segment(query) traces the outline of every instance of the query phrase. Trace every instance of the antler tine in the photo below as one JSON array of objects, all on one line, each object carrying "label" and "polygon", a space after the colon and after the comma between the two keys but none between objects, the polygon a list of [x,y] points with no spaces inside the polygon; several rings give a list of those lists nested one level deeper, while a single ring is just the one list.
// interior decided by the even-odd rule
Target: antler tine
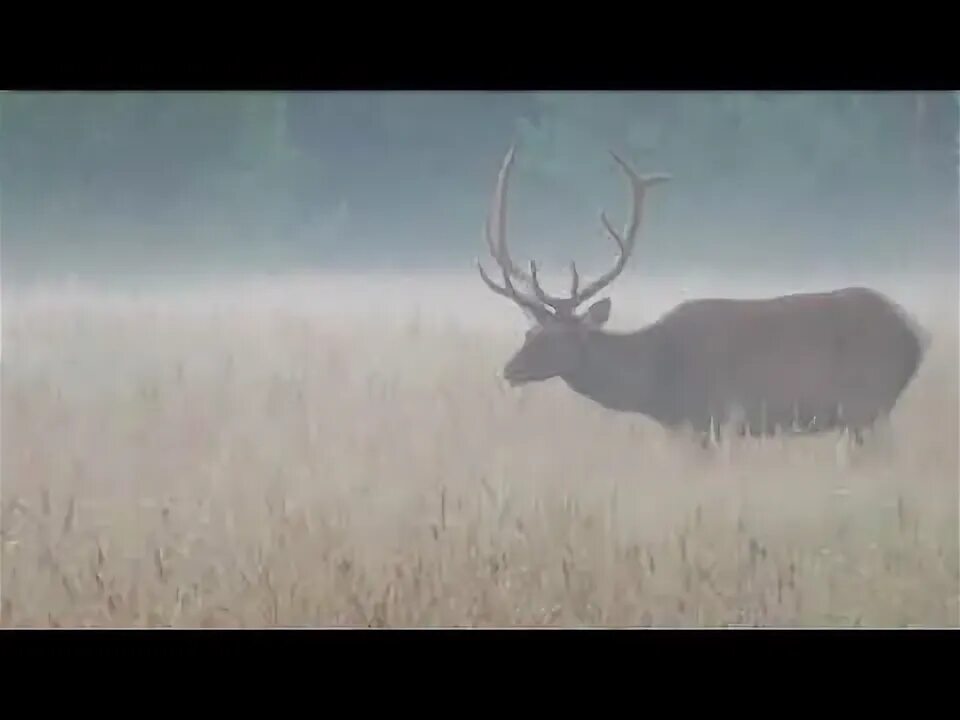
[{"label": "antler tine", "polygon": [[539,279],[537,269],[535,262],[530,260],[530,268],[531,282],[535,295],[540,302],[551,307],[559,314],[571,315],[576,306],[577,288],[579,281],[579,277],[576,270],[575,264],[571,262],[572,284],[572,290],[570,298],[555,297],[545,293],[539,283]]},{"label": "antler tine", "polygon": [[506,190],[516,151],[516,145],[511,145],[505,156],[499,172],[489,216],[486,226],[488,246],[492,255],[502,269],[513,277],[527,283],[531,282],[531,277],[516,265],[511,258],[506,241],[506,215],[505,211],[506,197]]},{"label": "antler tine", "polygon": [[497,294],[512,300],[520,306],[530,311],[540,322],[548,319],[549,313],[545,308],[532,299],[525,296],[517,291],[510,280],[509,273],[503,268],[501,268],[505,285],[501,287],[491,280],[484,269],[482,264],[478,259],[476,262],[481,278],[487,287]]},{"label": "antler tine", "polygon": [[580,304],[598,293],[613,281],[622,271],[633,252],[642,212],[642,206],[646,188],[670,179],[668,175],[659,174],[641,177],[615,152],[610,150],[610,154],[627,176],[630,185],[632,204],[630,219],[622,235],[615,230],[607,218],[605,212],[601,212],[601,222],[618,245],[619,254],[613,268],[588,286],[576,296],[576,303]]},{"label": "antler tine", "polygon": [[493,292],[510,299],[531,312],[541,322],[547,320],[551,314],[549,310],[535,299],[517,291],[511,280],[511,276],[529,283],[533,282],[532,278],[517,267],[510,257],[506,242],[505,200],[507,182],[515,154],[515,146],[511,146],[505,157],[500,170],[489,215],[485,223],[485,233],[490,253],[500,268],[504,283],[502,287],[493,282],[486,273],[478,259],[477,266],[484,282]]},{"label": "antler tine", "polygon": [[575,298],[578,296],[579,282],[579,275],[574,261],[571,261],[570,265],[571,277],[571,298]]},{"label": "antler tine", "polygon": [[[540,285],[535,262],[530,260],[530,274],[520,269],[513,261],[510,255],[506,239],[506,190],[517,147],[513,144],[509,149],[501,166],[491,206],[490,216],[486,225],[487,239],[491,254],[500,266],[505,278],[510,276],[524,282],[531,287],[537,300],[560,314],[570,315],[575,307],[573,298],[560,298],[547,295]],[[524,300],[527,307],[533,302],[533,298],[519,295],[512,286],[509,291]]]},{"label": "antler tine", "polygon": [[[492,204],[490,218],[487,224],[487,240],[492,254],[500,266],[504,273],[524,282],[532,288],[537,300],[562,315],[572,315],[577,303],[576,296],[579,279],[575,266],[571,265],[573,279],[572,284],[573,291],[570,298],[555,297],[547,294],[540,285],[535,262],[531,260],[529,274],[520,269],[513,261],[510,256],[506,239],[506,190],[516,151],[516,146],[512,145],[506,154],[499,173]],[[529,302],[532,298],[523,298]]]},{"label": "antler tine", "polygon": [[513,301],[521,307],[531,312],[538,321],[545,321],[550,313],[533,299],[517,291],[511,280],[508,267],[501,263],[495,252],[491,252],[500,269],[503,280],[503,286],[497,285],[488,275],[479,259],[476,260],[476,265],[483,281],[487,287],[497,294]]}]

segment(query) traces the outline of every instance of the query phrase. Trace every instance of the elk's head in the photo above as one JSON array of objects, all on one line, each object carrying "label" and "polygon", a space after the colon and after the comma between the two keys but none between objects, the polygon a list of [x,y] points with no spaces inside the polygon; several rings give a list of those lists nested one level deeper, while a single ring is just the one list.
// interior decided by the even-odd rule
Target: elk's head
[{"label": "elk's head", "polygon": [[[490,213],[486,223],[486,237],[491,255],[501,269],[503,284],[499,285],[490,279],[478,259],[477,264],[482,280],[493,292],[510,299],[522,308],[536,323],[527,333],[523,346],[505,365],[502,376],[512,385],[541,381],[573,371],[582,359],[586,340],[590,334],[603,326],[609,317],[612,302],[607,298],[595,302],[582,312],[577,309],[612,282],[622,271],[633,250],[639,225],[646,188],[670,178],[665,175],[638,176],[616,153],[610,153],[629,179],[632,202],[632,211],[629,223],[622,233],[613,228],[605,214],[601,212],[601,222],[619,247],[619,254],[613,268],[595,281],[582,288],[575,263],[570,263],[571,285],[570,297],[556,297],[547,294],[540,285],[535,262],[530,262],[529,273],[516,266],[510,256],[506,240],[505,192],[516,149],[511,147],[505,157],[498,177]],[[519,292],[513,283],[515,279],[529,286],[530,292]]]}]

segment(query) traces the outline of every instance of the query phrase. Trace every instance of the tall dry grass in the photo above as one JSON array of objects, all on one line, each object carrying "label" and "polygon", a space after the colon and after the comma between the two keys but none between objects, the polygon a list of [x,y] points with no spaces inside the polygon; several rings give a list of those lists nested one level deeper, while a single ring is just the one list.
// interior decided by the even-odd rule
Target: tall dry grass
[{"label": "tall dry grass", "polygon": [[[2,362],[2,621],[4,626],[477,626],[958,625],[958,347],[955,287],[900,297],[935,334],[931,354],[883,434],[854,450],[834,437],[735,441],[709,453],[642,418],[610,413],[574,395],[558,382],[508,392],[495,375],[519,341],[523,323],[513,309],[477,290],[472,276],[460,279],[317,281],[124,298],[70,288],[7,294],[4,299]],[[630,291],[614,293],[614,316],[628,325],[651,319],[683,294],[674,288],[631,306]]]}]

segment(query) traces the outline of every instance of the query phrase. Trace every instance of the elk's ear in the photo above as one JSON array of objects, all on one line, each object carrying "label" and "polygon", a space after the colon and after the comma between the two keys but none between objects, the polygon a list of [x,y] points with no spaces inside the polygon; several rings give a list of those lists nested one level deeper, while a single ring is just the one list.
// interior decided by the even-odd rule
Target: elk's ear
[{"label": "elk's ear", "polygon": [[609,319],[611,307],[611,300],[607,297],[592,304],[584,315],[584,321],[590,325],[598,327],[604,325]]}]

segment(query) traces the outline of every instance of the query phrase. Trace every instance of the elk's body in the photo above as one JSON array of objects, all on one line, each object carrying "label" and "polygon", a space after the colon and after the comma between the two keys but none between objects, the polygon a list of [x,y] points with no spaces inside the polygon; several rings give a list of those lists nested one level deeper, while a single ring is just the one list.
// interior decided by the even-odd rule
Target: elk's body
[{"label": "elk's body", "polygon": [[702,433],[712,424],[737,423],[752,434],[768,434],[778,429],[814,432],[845,426],[858,430],[870,426],[877,418],[889,413],[918,368],[924,345],[899,309],[880,294],[865,288],[848,288],[827,293],[801,294],[761,300],[704,299],[684,303],[653,324],[635,333],[617,334],[597,329],[586,330],[579,360],[559,375],[572,389],[609,409],[642,413],[671,428],[688,424]]},{"label": "elk's body", "polygon": [[[770,434],[778,429],[813,433],[845,426],[857,434],[890,412],[919,367],[926,344],[925,334],[898,306],[874,290],[856,287],[762,299],[703,299],[684,302],[647,327],[631,333],[613,333],[601,329],[610,312],[610,299],[600,300],[580,315],[574,309],[609,284],[622,270],[633,249],[646,188],[665,179],[663,175],[641,178],[614,155],[630,179],[634,203],[632,219],[622,237],[602,215],[602,222],[618,244],[621,253],[613,269],[582,291],[576,267],[571,265],[572,284],[570,298],[549,297],[540,287],[534,262],[528,275],[513,264],[505,240],[504,192],[513,156],[511,149],[501,169],[487,230],[489,249],[502,270],[503,286],[493,283],[478,263],[482,279],[493,291],[512,299],[534,317],[538,324],[528,332],[525,344],[504,367],[504,378],[514,386],[559,377],[575,391],[612,410],[641,413],[670,428],[689,426],[702,433],[729,422],[753,434]],[[529,283],[533,296],[517,291],[511,278]]]}]

